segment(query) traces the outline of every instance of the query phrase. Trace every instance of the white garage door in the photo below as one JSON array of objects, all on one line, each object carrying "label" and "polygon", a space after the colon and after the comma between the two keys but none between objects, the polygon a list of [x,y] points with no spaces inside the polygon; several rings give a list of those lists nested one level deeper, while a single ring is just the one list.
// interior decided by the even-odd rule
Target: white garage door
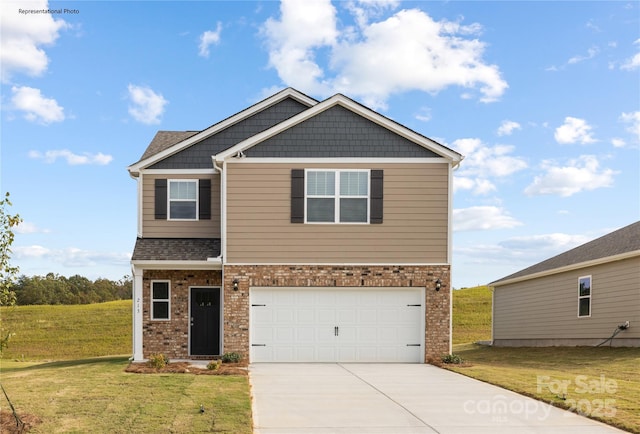
[{"label": "white garage door", "polygon": [[251,362],[422,362],[424,351],[424,289],[408,288],[254,288],[250,292],[251,313],[250,324]]}]

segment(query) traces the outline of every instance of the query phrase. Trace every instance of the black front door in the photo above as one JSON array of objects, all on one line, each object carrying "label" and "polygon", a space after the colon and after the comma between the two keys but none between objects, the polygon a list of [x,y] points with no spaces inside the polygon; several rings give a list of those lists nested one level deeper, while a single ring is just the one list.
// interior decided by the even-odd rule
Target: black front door
[{"label": "black front door", "polygon": [[190,334],[190,355],[220,355],[220,288],[191,288],[191,311]]}]

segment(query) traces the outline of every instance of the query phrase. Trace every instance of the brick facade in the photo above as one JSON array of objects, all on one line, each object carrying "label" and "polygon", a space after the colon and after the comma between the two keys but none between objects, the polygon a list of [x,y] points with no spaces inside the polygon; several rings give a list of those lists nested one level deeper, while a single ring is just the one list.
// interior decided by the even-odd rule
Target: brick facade
[{"label": "brick facade", "polygon": [[[255,286],[270,287],[425,287],[426,324],[425,339],[425,361],[439,360],[442,355],[450,353],[450,307],[450,266],[352,266],[262,265],[233,265],[224,267],[223,306],[223,352],[239,352],[247,361],[249,356],[249,288]],[[163,353],[172,358],[188,358],[189,320],[189,287],[221,287],[222,272],[217,271],[145,270],[143,277],[143,352],[145,358],[154,353]],[[150,321],[150,286],[152,280],[171,280],[171,321]],[[435,291],[435,282],[439,278],[442,285],[440,291]],[[237,278],[238,290],[234,292],[234,282]]]}]

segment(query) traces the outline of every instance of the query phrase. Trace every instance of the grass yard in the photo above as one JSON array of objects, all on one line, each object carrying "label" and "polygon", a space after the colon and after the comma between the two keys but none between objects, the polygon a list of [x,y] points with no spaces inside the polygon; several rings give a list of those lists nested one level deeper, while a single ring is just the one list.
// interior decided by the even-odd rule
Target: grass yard
[{"label": "grass yard", "polygon": [[477,379],[581,413],[604,422],[640,434],[640,348],[577,347],[510,348],[477,345],[472,342],[491,339],[491,291],[485,287],[479,287],[453,291],[453,352],[465,359],[466,365],[444,365],[449,369]]},{"label": "grass yard", "polygon": [[[36,433],[88,432],[99,433],[138,433],[161,432],[184,433],[209,432],[252,433],[251,410],[248,376],[197,375],[189,374],[135,374],[123,372],[128,364],[127,357],[111,357],[36,364],[17,362],[2,362],[2,384],[19,414],[25,413],[37,416],[42,422],[29,432]],[[2,396],[2,409],[8,409]],[[201,404],[205,409],[204,413],[199,413]]]},{"label": "grass yard", "polygon": [[132,326],[132,300],[124,300],[104,303],[83,305],[46,305],[6,307],[0,308],[3,334],[9,332],[13,334],[8,347],[2,356],[6,360],[42,361],[47,360],[70,360],[101,356],[131,354]]}]

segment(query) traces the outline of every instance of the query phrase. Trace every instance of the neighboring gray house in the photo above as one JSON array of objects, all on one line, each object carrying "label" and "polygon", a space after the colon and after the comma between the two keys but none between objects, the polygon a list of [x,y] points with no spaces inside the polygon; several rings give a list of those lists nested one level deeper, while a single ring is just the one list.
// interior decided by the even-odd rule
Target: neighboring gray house
[{"label": "neighboring gray house", "polygon": [[[640,222],[636,222],[578,247],[488,284],[494,287],[493,298],[493,344],[497,346],[583,346],[598,345],[617,332],[615,338],[605,344],[616,346],[640,346]],[[629,328],[618,327],[628,322]]]},{"label": "neighboring gray house", "polygon": [[139,160],[128,168],[138,187],[138,233],[132,257],[133,277],[133,360],[141,361],[158,352],[173,358],[209,358],[236,351],[252,362],[425,362],[451,352],[451,258],[452,172],[462,159],[462,155],[339,94],[320,102],[293,89],[285,89],[201,131],[159,131]]}]

